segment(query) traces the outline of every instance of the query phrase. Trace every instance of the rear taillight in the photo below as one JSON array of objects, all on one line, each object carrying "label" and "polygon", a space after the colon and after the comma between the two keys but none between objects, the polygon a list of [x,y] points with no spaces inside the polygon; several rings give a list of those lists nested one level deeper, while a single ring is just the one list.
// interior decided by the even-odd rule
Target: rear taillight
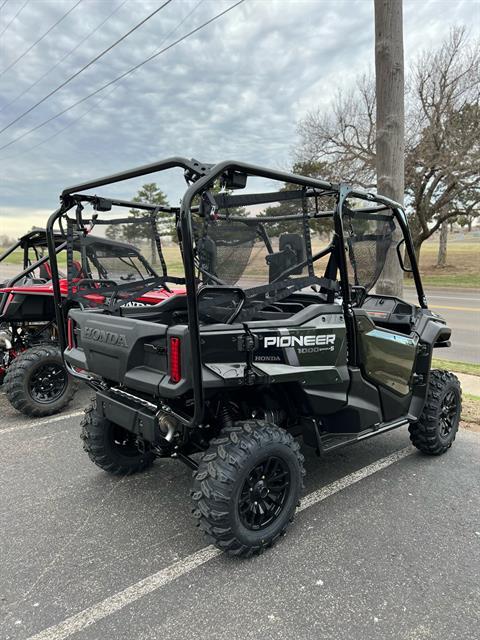
[{"label": "rear taillight", "polygon": [[75,332],[75,323],[72,318],[68,318],[67,325],[67,339],[68,349],[72,349],[76,347]]},{"label": "rear taillight", "polygon": [[170,381],[173,383],[178,383],[181,379],[181,342],[180,338],[176,337],[170,337],[169,361],[170,373]]}]

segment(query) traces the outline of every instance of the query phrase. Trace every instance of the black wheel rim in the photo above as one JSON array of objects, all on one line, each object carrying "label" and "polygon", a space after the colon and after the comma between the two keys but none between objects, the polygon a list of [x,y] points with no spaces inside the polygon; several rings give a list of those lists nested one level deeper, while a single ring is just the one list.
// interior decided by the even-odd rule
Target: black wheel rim
[{"label": "black wheel rim", "polygon": [[278,518],[286,503],[290,487],[290,469],[284,460],[275,456],[270,456],[253,468],[250,472],[241,489],[238,507],[240,519],[243,525],[250,530],[258,530],[266,528]]},{"label": "black wheel rim", "polygon": [[65,369],[60,365],[56,363],[44,364],[35,369],[30,379],[29,386],[29,391],[30,395],[35,402],[42,404],[48,404],[54,402],[62,396],[68,384],[68,378]]},{"label": "black wheel rim", "polygon": [[458,400],[457,395],[454,390],[449,390],[445,395],[442,401],[440,417],[440,436],[443,438],[448,438],[456,426],[458,414]]},{"label": "black wheel rim", "polygon": [[136,438],[134,434],[117,425],[113,424],[111,434],[113,447],[123,456],[132,457],[139,456],[141,453],[137,445]]}]

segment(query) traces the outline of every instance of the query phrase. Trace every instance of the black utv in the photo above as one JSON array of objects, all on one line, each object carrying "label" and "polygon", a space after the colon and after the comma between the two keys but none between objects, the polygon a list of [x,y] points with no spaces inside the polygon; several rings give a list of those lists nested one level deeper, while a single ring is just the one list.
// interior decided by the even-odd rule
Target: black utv
[{"label": "black utv", "polygon": [[[189,186],[175,215],[177,239],[183,262],[182,274],[169,274],[167,249],[161,285],[183,284],[185,289],[156,305],[142,308],[125,307],[125,297],[108,290],[104,307],[69,313],[69,336],[63,336],[66,363],[72,374],[86,380],[96,393],[81,425],[85,450],[95,464],[113,474],[127,474],[148,468],[157,456],[177,458],[195,470],[192,490],[193,514],[209,540],[230,554],[250,556],[274,544],[291,522],[300,499],[304,470],[298,437],[322,455],[328,451],[406,425],[414,445],[428,455],[444,454],[455,440],[461,409],[461,392],[458,380],[449,371],[430,370],[433,348],[449,346],[450,331],[444,320],[427,308],[404,211],[400,205],[384,197],[350,187],[237,162],[209,165],[180,158],[173,158],[64,190],[60,207],[50,218],[49,227],[87,200],[90,205],[104,209],[106,200],[81,193],[104,185],[177,167],[183,171]],[[385,265],[394,260],[411,273],[417,292],[418,304],[378,293]],[[61,314],[62,299],[56,286],[57,310]]]}]

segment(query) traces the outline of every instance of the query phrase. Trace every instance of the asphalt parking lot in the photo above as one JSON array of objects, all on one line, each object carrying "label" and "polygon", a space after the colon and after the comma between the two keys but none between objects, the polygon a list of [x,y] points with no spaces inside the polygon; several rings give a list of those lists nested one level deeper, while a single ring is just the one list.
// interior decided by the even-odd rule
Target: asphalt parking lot
[{"label": "asphalt parking lot", "polygon": [[427,458],[410,447],[406,430],[392,432],[335,453],[320,461],[307,451],[305,496],[302,509],[286,537],[272,550],[250,561],[229,559],[207,545],[192,521],[189,501],[190,471],[179,462],[160,460],[144,475],[114,479],[92,465],[82,450],[76,413],[89,394],[82,391],[68,411],[75,414],[46,421],[29,420],[17,415],[0,399],[1,513],[1,638],[56,640],[72,637],[79,640],[182,638],[283,639],[292,638],[442,640],[474,640],[480,627],[480,435],[462,430],[453,448],[442,458]]}]

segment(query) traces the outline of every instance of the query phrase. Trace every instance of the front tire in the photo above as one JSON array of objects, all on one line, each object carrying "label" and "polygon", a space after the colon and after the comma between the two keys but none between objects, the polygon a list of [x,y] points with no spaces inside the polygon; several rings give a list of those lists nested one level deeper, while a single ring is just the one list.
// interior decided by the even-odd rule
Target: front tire
[{"label": "front tire", "polygon": [[238,422],[222,430],[219,437],[211,441],[210,446],[194,475],[194,485],[191,493],[194,505],[193,514],[209,541],[228,554],[247,557],[260,553],[266,548],[273,546],[293,520],[303,486],[303,456],[300,452],[298,444],[289,433],[275,425],[259,421]]},{"label": "front tire", "polygon": [[424,453],[431,455],[440,455],[444,453],[452,446],[458,430],[461,412],[461,387],[458,378],[450,372],[442,370],[431,370],[430,375],[430,381],[426,401],[421,415],[418,421],[409,426],[410,438],[414,446]]},{"label": "front tire", "polygon": [[114,475],[121,475],[137,473],[145,470],[153,464],[155,457],[154,453],[147,449],[142,451],[138,448],[135,436],[123,428],[98,414],[95,399],[86,410],[81,423],[81,438],[84,443],[84,449],[95,464],[102,469]]},{"label": "front tire", "polygon": [[4,387],[7,398],[14,408],[27,416],[40,417],[52,415],[61,411],[72,399],[78,388],[78,382],[68,374],[65,368],[59,347],[55,345],[47,344],[29,348],[17,356],[7,370],[4,380]]}]

